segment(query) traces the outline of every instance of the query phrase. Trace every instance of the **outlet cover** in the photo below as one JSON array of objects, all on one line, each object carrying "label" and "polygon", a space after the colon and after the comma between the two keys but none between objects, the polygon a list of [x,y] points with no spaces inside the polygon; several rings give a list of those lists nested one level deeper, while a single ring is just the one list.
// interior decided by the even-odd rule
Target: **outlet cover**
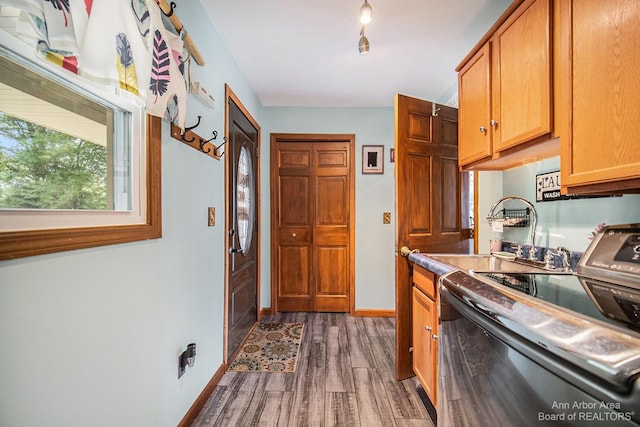
[{"label": "outlet cover", "polygon": [[208,210],[208,226],[211,227],[215,226],[215,208],[213,207],[209,207]]},{"label": "outlet cover", "polygon": [[391,213],[389,212],[384,212],[383,215],[383,224],[390,224],[391,222]]}]

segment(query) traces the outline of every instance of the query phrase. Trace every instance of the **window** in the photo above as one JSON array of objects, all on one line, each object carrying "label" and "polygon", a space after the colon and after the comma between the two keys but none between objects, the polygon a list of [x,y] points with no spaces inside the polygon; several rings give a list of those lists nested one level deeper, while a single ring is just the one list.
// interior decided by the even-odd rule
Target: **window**
[{"label": "window", "polygon": [[140,102],[127,95],[103,93],[82,83],[75,75],[36,64],[2,48],[0,59],[0,259],[5,259],[87,247],[160,237],[160,119],[145,116]]}]

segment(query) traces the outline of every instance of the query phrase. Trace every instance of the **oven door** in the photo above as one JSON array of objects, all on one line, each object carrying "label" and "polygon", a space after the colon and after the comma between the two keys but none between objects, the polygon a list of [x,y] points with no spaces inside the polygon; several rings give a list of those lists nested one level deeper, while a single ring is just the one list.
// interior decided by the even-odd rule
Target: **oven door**
[{"label": "oven door", "polygon": [[620,396],[601,382],[540,347],[494,322],[470,301],[463,301],[450,292],[441,279],[440,295],[443,302],[448,302],[458,314],[441,319],[440,327],[437,425],[446,427],[503,425],[514,426],[566,425],[571,426],[638,426],[640,394],[638,379],[630,392]]}]

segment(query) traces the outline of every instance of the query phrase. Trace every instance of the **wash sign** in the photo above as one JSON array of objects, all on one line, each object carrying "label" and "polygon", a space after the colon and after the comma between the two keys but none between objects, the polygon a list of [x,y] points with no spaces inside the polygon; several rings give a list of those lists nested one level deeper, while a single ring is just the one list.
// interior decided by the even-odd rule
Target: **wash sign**
[{"label": "wash sign", "polygon": [[561,200],[586,198],[609,197],[615,197],[617,196],[599,195],[576,195],[572,194],[566,195],[561,194],[560,170],[536,175],[536,202],[540,202]]}]

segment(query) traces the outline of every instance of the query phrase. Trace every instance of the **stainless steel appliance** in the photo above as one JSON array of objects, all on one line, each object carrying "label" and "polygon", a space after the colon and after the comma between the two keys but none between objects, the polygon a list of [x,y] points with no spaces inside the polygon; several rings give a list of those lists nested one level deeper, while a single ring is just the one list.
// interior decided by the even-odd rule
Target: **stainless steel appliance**
[{"label": "stainless steel appliance", "polygon": [[476,273],[458,270],[440,277],[441,300],[450,304],[460,314],[441,319],[439,350],[439,391],[437,420],[439,426],[551,426],[562,425],[585,426],[640,426],[640,224],[608,226],[599,233],[581,259],[576,275]]}]

